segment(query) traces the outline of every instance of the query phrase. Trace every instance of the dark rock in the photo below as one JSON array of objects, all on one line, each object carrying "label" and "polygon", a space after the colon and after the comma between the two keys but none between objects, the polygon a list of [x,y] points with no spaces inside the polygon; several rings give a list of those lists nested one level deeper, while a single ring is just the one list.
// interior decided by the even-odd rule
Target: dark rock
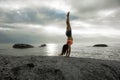
[{"label": "dark rock", "polygon": [[[119,80],[120,80],[119,77],[119,73],[117,73],[117,72],[113,66],[103,63],[101,64],[91,63],[93,64],[86,64],[86,66],[81,68],[80,70],[82,75],[82,78],[84,78],[80,80]],[[87,79],[86,78],[87,76]]]},{"label": "dark rock", "polygon": [[34,64],[33,63],[29,63],[28,62],[27,67],[32,68],[34,67]]},{"label": "dark rock", "polygon": [[28,44],[15,44],[14,43],[13,48],[18,48],[22,49],[27,48],[33,48],[33,46]]},{"label": "dark rock", "polygon": [[11,70],[15,76],[18,75],[19,75],[20,67],[15,67],[11,69]]},{"label": "dark rock", "polygon": [[43,44],[38,47],[44,47],[48,45],[45,44]]},{"label": "dark rock", "polygon": [[[12,78],[17,78],[12,80],[66,80],[64,75],[62,71],[59,69],[57,69],[53,67],[49,67],[45,65],[44,67],[36,66],[35,68],[30,68],[30,66],[33,67],[34,64],[32,63],[28,63],[26,67],[26,63],[25,65],[22,65],[18,67],[14,67],[12,70],[13,76],[16,76]],[[9,80],[10,79],[6,79],[4,80]],[[2,79],[3,80],[5,79]],[[1,78],[0,79],[1,80]]]},{"label": "dark rock", "polygon": [[9,70],[11,69],[5,68],[1,69],[0,70],[1,70],[0,73],[0,80],[18,80],[16,79],[15,78],[14,74]]},{"label": "dark rock", "polygon": [[108,45],[104,44],[96,44],[92,47],[108,47]]},{"label": "dark rock", "polygon": [[36,75],[38,75],[40,80],[68,80],[66,79],[65,78],[65,77],[63,73],[60,69],[56,69],[51,67],[46,67],[42,68],[37,68],[35,71]]}]

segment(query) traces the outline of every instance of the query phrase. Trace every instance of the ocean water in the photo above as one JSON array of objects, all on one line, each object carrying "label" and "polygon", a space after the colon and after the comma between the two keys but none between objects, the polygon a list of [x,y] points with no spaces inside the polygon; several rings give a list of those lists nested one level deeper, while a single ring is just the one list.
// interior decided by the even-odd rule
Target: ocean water
[{"label": "ocean water", "polygon": [[[90,58],[100,59],[107,60],[119,60],[120,62],[120,43],[107,43],[108,45],[108,47],[91,47],[96,43],[86,43],[88,44],[84,43],[75,43],[77,44],[73,44],[72,47],[71,55],[69,56],[74,57]],[[41,44],[31,44],[35,47],[34,48],[24,49],[16,49],[12,48],[13,44],[0,44],[0,54],[6,55],[21,56],[27,56],[31,55],[40,56],[58,56],[61,52],[63,44],[60,44],[48,43],[46,47],[37,47]]]}]

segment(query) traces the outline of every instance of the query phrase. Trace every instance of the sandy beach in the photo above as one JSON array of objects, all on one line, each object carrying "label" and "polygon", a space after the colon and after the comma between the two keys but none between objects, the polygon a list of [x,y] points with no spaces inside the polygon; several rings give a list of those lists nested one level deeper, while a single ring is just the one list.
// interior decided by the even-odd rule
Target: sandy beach
[{"label": "sandy beach", "polygon": [[88,58],[79,58],[71,57],[69,58],[61,56],[16,56],[10,56],[0,55],[0,80],[120,80],[120,63],[119,61],[107,60],[92,59]]}]

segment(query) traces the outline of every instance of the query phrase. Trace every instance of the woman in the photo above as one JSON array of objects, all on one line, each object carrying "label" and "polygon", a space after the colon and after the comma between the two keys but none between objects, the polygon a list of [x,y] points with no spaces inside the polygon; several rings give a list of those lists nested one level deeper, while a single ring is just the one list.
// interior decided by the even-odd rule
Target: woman
[{"label": "woman", "polygon": [[69,16],[70,12],[68,12],[66,16],[67,16],[66,21],[66,26],[67,24],[66,29],[66,33],[67,39],[67,43],[63,45],[62,51],[61,55],[64,55],[66,52],[66,56],[69,57],[71,52],[71,46],[73,42],[72,33],[71,24],[70,26]]}]

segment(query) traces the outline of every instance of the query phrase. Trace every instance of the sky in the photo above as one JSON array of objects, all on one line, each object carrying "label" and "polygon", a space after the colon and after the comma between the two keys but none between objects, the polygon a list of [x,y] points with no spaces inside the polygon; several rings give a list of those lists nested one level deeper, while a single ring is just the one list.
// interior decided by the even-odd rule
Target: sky
[{"label": "sky", "polygon": [[80,42],[78,43],[85,42],[119,42],[120,40],[120,26],[119,28],[120,22],[120,0],[71,0],[0,0],[0,43],[57,43],[66,42],[66,37],[65,33],[66,25],[65,21],[66,19],[66,14],[69,10],[70,12],[70,21],[72,29],[73,37],[75,43]]}]

